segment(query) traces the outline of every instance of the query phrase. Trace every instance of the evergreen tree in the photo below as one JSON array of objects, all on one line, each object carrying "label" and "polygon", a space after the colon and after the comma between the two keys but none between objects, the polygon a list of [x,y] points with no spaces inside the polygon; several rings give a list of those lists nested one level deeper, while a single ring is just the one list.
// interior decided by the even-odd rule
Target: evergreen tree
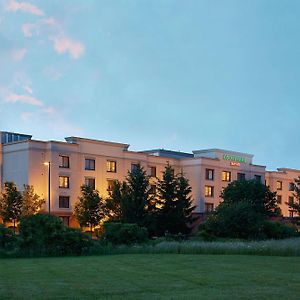
[{"label": "evergreen tree", "polygon": [[135,223],[139,225],[144,225],[147,214],[148,205],[151,198],[149,194],[149,179],[144,170],[142,166],[139,163],[130,173],[129,171],[126,179],[126,183],[123,189],[123,194],[121,203],[122,217],[124,222],[129,223]]},{"label": "evergreen tree", "polygon": [[79,200],[75,205],[74,210],[74,214],[81,227],[88,226],[90,227],[90,233],[92,237],[92,231],[94,227],[100,223],[100,222],[106,215],[105,209],[102,198],[99,196],[99,192],[90,186],[84,185],[81,188],[81,197],[80,195]]},{"label": "evergreen tree", "polygon": [[177,181],[174,174],[174,169],[168,164],[165,168],[163,175],[161,180],[158,180],[157,189],[157,195],[158,197],[157,206],[160,207],[158,221],[159,224],[158,229],[158,234],[163,234],[166,232],[175,233],[176,231],[174,225],[178,216],[176,214],[176,205]]},{"label": "evergreen tree", "polygon": [[0,198],[0,215],[2,218],[4,222],[14,221],[13,222],[14,230],[14,232],[16,227],[16,223],[20,220],[22,212],[22,195],[18,189],[15,183],[11,182],[6,182],[4,185],[4,190]]},{"label": "evergreen tree", "polygon": [[33,186],[28,185],[24,185],[24,189],[22,193],[22,201],[21,216],[24,217],[36,214],[41,208],[42,206],[45,202],[45,200],[40,198],[37,194],[35,194]]},{"label": "evergreen tree", "polygon": [[194,220],[192,213],[195,208],[193,205],[193,201],[191,195],[192,189],[189,184],[189,180],[183,175],[182,171],[176,178],[177,185],[176,192],[176,197],[175,214],[177,215],[176,219],[176,223],[174,225],[176,233],[182,233],[186,234],[190,232],[192,223]]},{"label": "evergreen tree", "polygon": [[294,180],[293,186],[294,194],[294,198],[295,198],[293,202],[288,202],[287,205],[288,203],[290,210],[294,213],[298,213],[296,214],[300,215],[300,176]]}]

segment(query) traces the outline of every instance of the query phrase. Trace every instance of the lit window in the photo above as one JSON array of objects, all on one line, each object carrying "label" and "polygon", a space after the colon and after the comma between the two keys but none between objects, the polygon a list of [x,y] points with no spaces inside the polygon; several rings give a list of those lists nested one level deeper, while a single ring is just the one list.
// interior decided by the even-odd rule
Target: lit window
[{"label": "lit window", "polygon": [[60,155],[59,158],[59,167],[62,168],[67,168],[71,167],[69,165],[69,156]]},{"label": "lit window", "polygon": [[282,196],[281,195],[277,195],[277,202],[278,204],[282,204]]},{"label": "lit window", "polygon": [[282,190],[282,185],[283,187],[282,182],[283,181],[278,181],[277,180],[276,185],[277,190]]},{"label": "lit window", "polygon": [[85,170],[95,170],[95,159],[85,159]]},{"label": "lit window", "polygon": [[214,187],[212,186],[205,186],[205,197],[214,197]]},{"label": "lit window", "polygon": [[59,208],[69,208],[69,201],[70,197],[68,196],[59,196]]},{"label": "lit window", "polygon": [[109,172],[116,173],[117,171],[117,165],[116,161],[107,161],[107,172]]},{"label": "lit window", "polygon": [[240,181],[244,181],[246,177],[245,178],[245,173],[237,173],[237,180]]},{"label": "lit window", "polygon": [[206,177],[205,175],[206,180],[214,180],[214,170],[212,169],[206,169]]},{"label": "lit window", "polygon": [[67,176],[59,176],[59,187],[62,188],[69,188],[69,177]]},{"label": "lit window", "polygon": [[289,184],[289,191],[294,191],[295,190],[295,186],[293,182],[292,182],[290,183]]},{"label": "lit window", "polygon": [[222,181],[230,182],[231,180],[231,172],[227,171],[223,171],[222,174]]},{"label": "lit window", "polygon": [[205,203],[205,212],[210,213],[208,212],[213,212],[214,208],[214,204],[212,203]]},{"label": "lit window", "polygon": [[150,185],[149,194],[151,195],[155,195],[156,193],[156,185]]},{"label": "lit window", "polygon": [[115,180],[111,179],[108,179],[107,182],[107,191],[110,192],[113,190],[113,187]]},{"label": "lit window", "polygon": [[91,187],[94,191],[95,187],[95,178],[87,177],[85,179],[85,185]]},{"label": "lit window", "polygon": [[152,166],[151,168],[150,166],[150,176],[152,177],[156,177],[156,167]]}]

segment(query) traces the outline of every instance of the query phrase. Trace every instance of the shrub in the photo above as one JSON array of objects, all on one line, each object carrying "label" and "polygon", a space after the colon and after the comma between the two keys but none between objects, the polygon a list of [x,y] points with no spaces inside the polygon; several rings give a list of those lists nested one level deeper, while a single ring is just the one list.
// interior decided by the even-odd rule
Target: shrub
[{"label": "shrub", "polygon": [[245,201],[242,201],[227,205],[224,203],[220,204],[217,209],[215,214],[211,215],[205,223],[203,227],[208,237],[210,235],[218,237],[225,237],[242,239],[246,239],[253,238],[251,239],[260,238],[263,234],[263,216],[254,210],[251,204]]},{"label": "shrub", "polygon": [[266,237],[266,238],[277,239],[282,239],[286,238],[298,236],[297,229],[295,226],[289,226],[278,222],[270,221],[265,221],[263,226],[263,230]]},{"label": "shrub", "polygon": [[20,226],[21,249],[35,255],[64,255],[71,254],[77,255],[84,254],[84,252],[88,250],[90,243],[89,237],[85,234],[78,230],[69,228],[64,225],[60,218],[52,215],[47,215],[37,214],[21,219]]},{"label": "shrub", "polygon": [[9,249],[13,248],[16,244],[17,241],[14,232],[10,229],[5,227],[4,225],[0,224],[0,249]]},{"label": "shrub", "polygon": [[121,223],[108,222],[104,224],[104,239],[114,244],[129,244],[145,242],[146,241],[148,237],[148,233],[147,229],[143,227],[139,227],[137,224]]}]

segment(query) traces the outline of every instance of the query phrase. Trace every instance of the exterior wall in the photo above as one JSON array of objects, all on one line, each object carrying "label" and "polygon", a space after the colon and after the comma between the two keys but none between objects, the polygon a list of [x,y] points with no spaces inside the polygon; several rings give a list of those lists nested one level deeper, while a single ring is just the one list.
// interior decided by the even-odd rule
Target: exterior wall
[{"label": "exterior wall", "polygon": [[[268,171],[266,173],[266,184],[271,187],[269,188],[273,191],[276,191],[278,195],[282,197],[281,204],[278,205],[281,209],[283,216],[288,217],[294,216],[291,213],[288,205],[289,197],[294,197],[294,191],[289,189],[289,185],[294,182],[294,179],[298,178],[300,175],[300,170],[284,169],[278,169],[278,171],[272,171],[274,172]],[[277,181],[283,182],[282,183],[282,189],[278,189],[277,186]]]}]

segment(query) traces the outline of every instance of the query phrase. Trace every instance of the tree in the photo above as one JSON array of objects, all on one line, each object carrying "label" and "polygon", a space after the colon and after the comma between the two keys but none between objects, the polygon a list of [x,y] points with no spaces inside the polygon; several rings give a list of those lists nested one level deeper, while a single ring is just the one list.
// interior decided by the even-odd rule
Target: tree
[{"label": "tree", "polygon": [[157,193],[158,199],[157,204],[160,208],[159,213],[159,234],[163,234],[167,231],[173,233],[174,231],[174,225],[178,217],[175,212],[176,202],[177,182],[174,173],[174,169],[168,164],[165,168],[163,175],[161,180],[158,180],[157,189]]},{"label": "tree", "polygon": [[122,217],[124,222],[129,223],[135,223],[142,226],[145,222],[145,218],[147,214],[147,210],[151,199],[149,185],[149,179],[145,171],[141,165],[137,164],[135,168],[130,172],[129,171],[126,180],[126,182],[123,186],[123,194],[121,203]]},{"label": "tree", "polygon": [[298,213],[299,216],[300,214],[300,175],[299,177],[294,179],[293,187],[294,193],[293,193],[295,200],[293,202],[289,202],[287,203],[290,209],[294,212]]},{"label": "tree", "polygon": [[177,233],[189,233],[191,229],[189,225],[195,220],[192,216],[192,213],[195,208],[193,205],[193,201],[191,195],[192,189],[189,183],[189,181],[182,172],[176,176],[176,181],[177,185],[176,192],[176,202],[175,209],[177,217],[175,226]]},{"label": "tree", "polygon": [[260,182],[256,180],[244,180],[240,181],[233,181],[225,188],[221,194],[221,198],[223,198],[225,205],[230,205],[241,201],[245,201],[250,203],[255,211],[264,215],[272,216],[273,215],[278,215],[279,211],[280,211],[277,204],[276,192],[271,192],[269,188]]},{"label": "tree", "polygon": [[29,185],[24,185],[24,189],[22,193],[22,201],[21,216],[24,217],[36,214],[40,210],[42,206],[45,202],[45,200],[40,198],[37,194],[35,194],[33,186]]},{"label": "tree", "polygon": [[15,183],[11,182],[6,182],[4,185],[4,190],[0,198],[0,215],[2,218],[4,222],[14,221],[13,222],[14,231],[15,233],[16,223],[20,220],[22,212],[22,195],[18,189]]},{"label": "tree", "polygon": [[88,226],[90,227],[90,233],[92,237],[92,231],[95,226],[99,224],[101,220],[105,218],[106,212],[105,214],[105,209],[102,198],[99,196],[99,192],[91,187],[86,185],[81,185],[81,197],[80,195],[79,200],[75,205],[74,210],[74,214],[81,227]]}]

